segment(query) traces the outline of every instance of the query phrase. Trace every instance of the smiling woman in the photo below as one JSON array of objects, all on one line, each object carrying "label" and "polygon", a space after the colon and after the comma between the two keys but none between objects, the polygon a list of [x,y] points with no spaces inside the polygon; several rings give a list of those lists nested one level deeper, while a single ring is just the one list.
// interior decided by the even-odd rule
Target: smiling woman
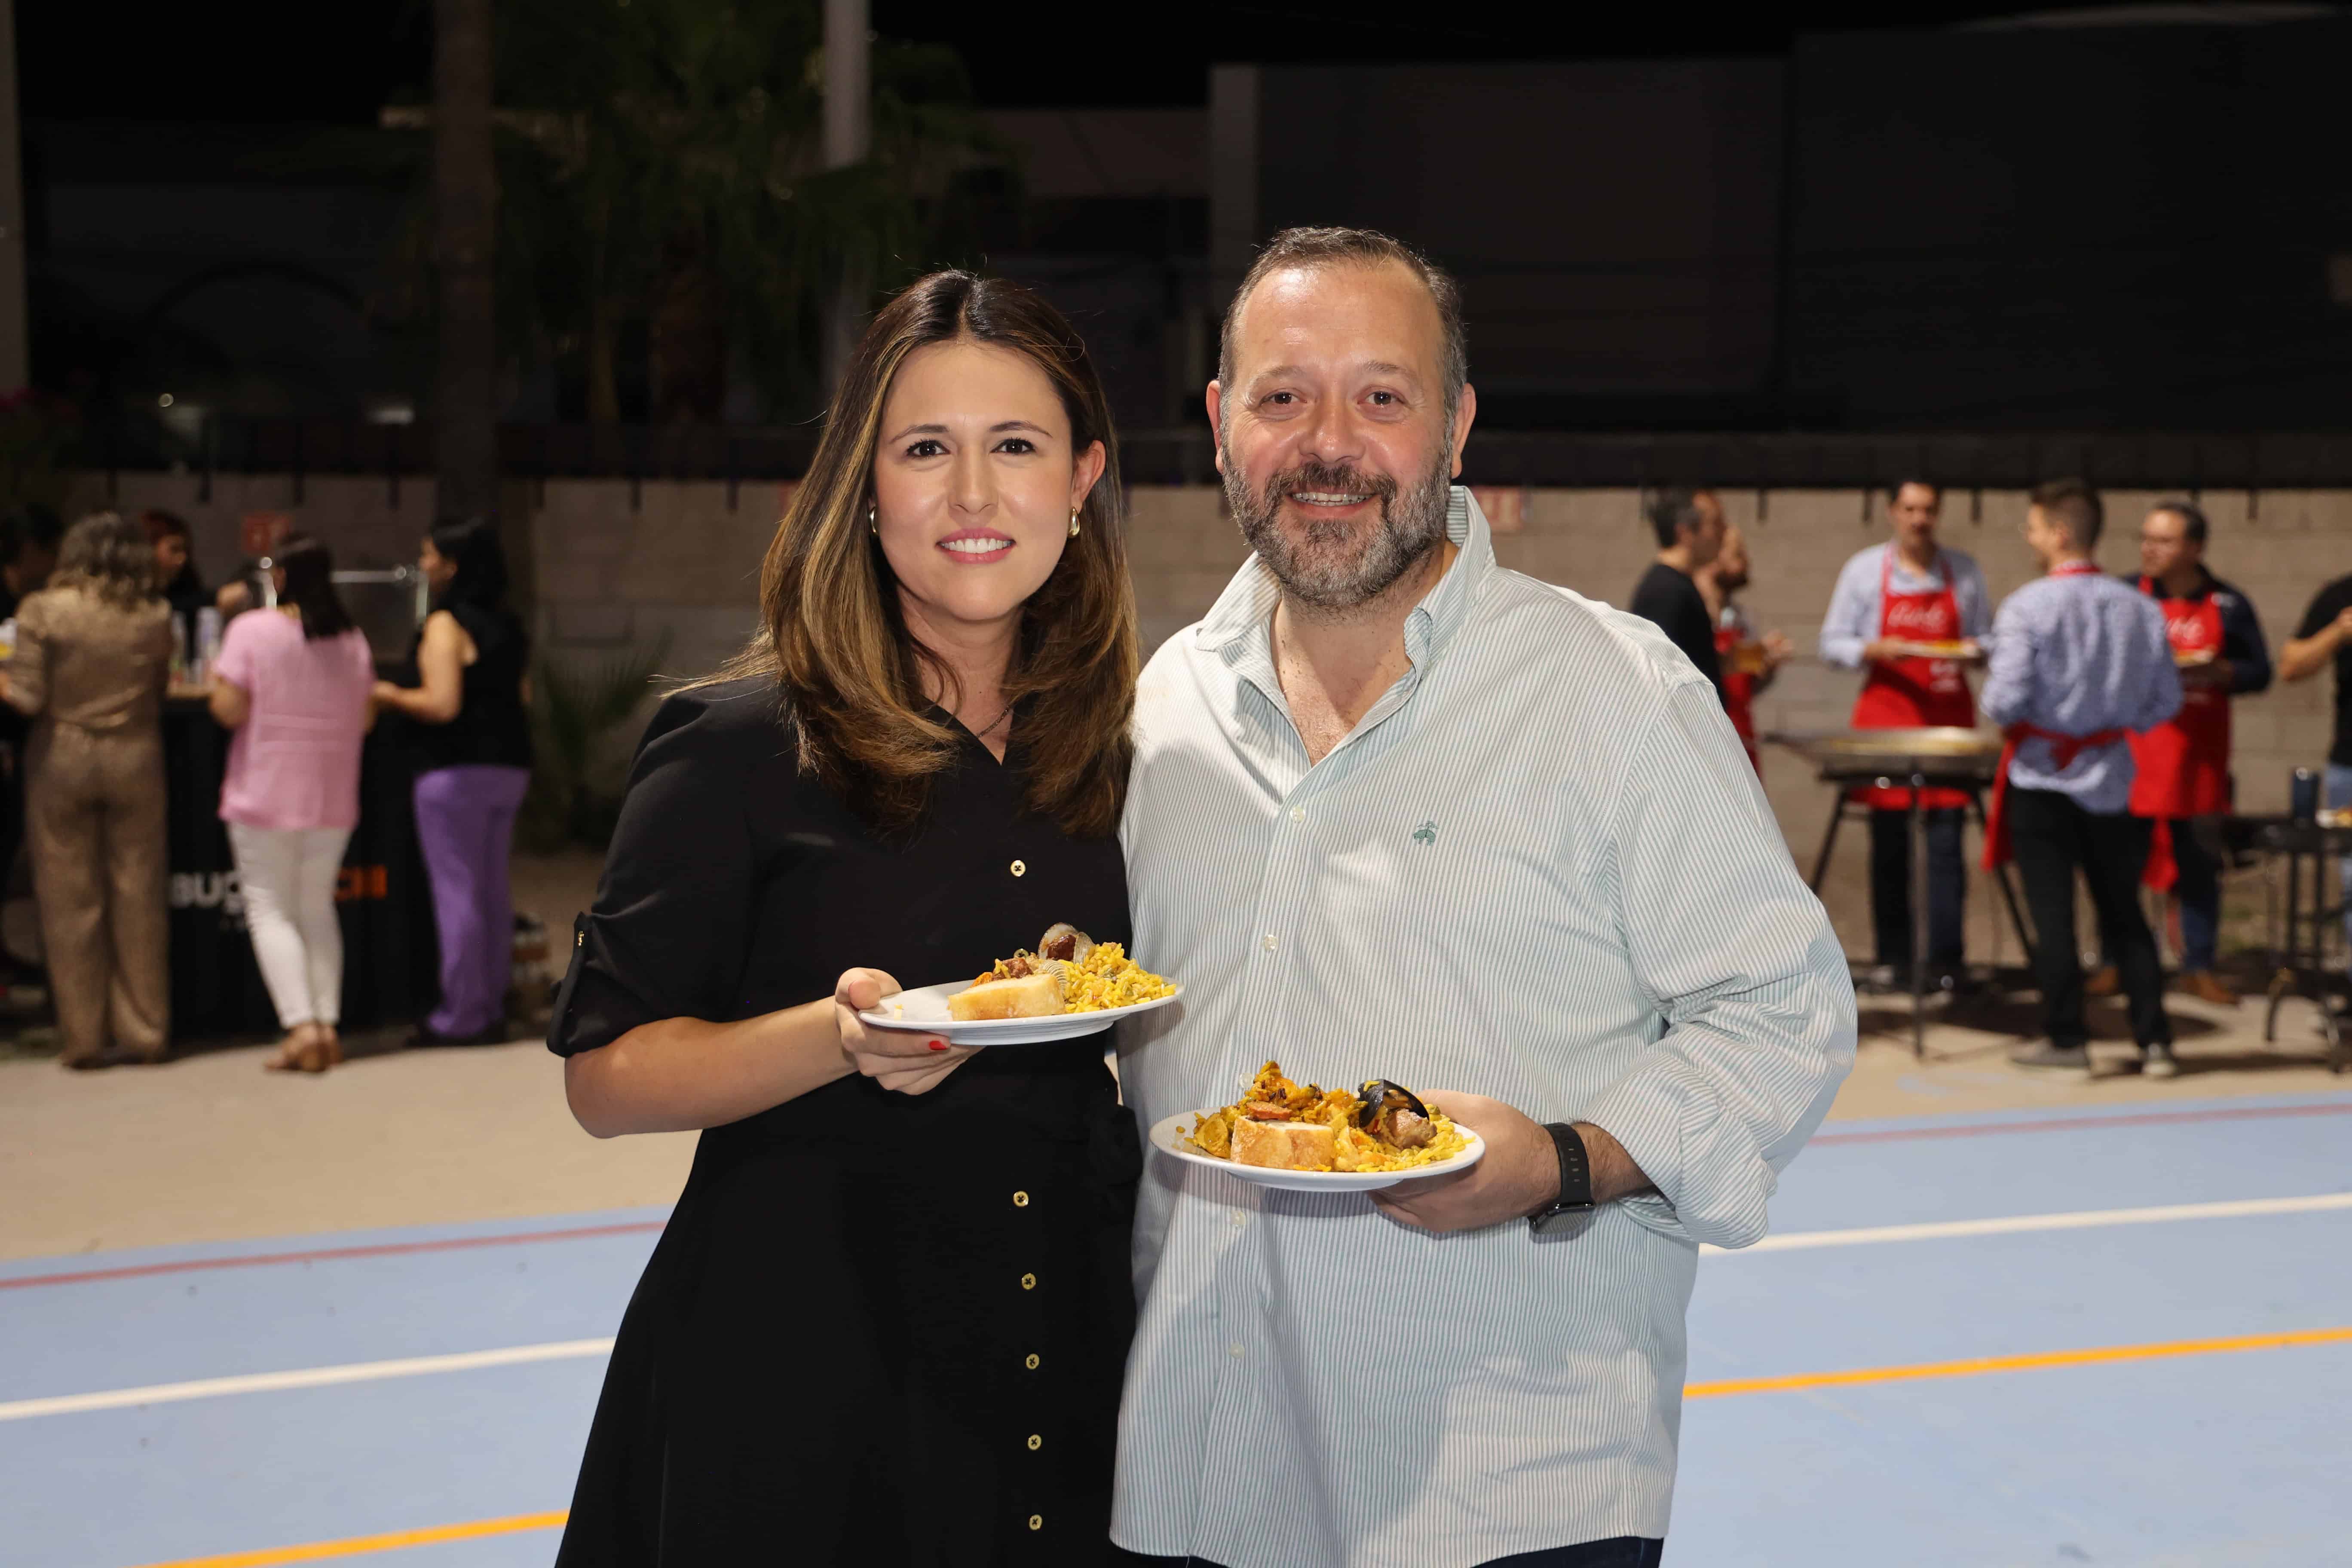
[{"label": "smiling woman", "polygon": [[960,1047],[919,1032],[866,1031],[856,1015],[888,993],[971,974],[1029,933],[1069,921],[1111,945],[1129,939],[1118,820],[1137,657],[1111,432],[1099,384],[1075,331],[1043,300],[1011,284],[942,272],[883,309],[846,372],[811,471],[780,524],[762,574],[763,632],[728,674],[673,697],[652,721],[551,1031],[576,1119],[596,1134],[702,1128],[693,1174],[619,1331],[558,1564],[698,1566],[773,1560],[875,1564],[1097,1563],[1106,1551],[1118,1387],[1133,1316],[1125,1270],[1140,1148],[1095,1040]]},{"label": "smiling woman", "polygon": [[1126,727],[1138,662],[1108,405],[1075,329],[1038,296],[1003,281],[944,271],[914,285],[878,314],[848,369],[814,462],[769,550],[761,584],[766,635],[728,673],[770,675],[792,691],[804,767],[835,786],[856,777],[869,816],[885,830],[902,831],[922,813],[931,780],[960,743],[948,715],[1001,757],[1017,717],[1032,806],[1072,830],[1097,834],[1112,827],[1127,763]]}]

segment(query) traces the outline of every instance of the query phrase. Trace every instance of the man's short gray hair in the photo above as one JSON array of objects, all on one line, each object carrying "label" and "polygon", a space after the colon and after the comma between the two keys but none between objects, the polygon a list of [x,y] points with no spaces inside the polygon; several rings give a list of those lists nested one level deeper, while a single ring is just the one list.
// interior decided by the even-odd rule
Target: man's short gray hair
[{"label": "man's short gray hair", "polygon": [[1426,289],[1440,318],[1443,341],[1443,394],[1449,428],[1453,423],[1461,390],[1467,381],[1467,352],[1457,284],[1451,275],[1410,246],[1388,235],[1366,228],[1296,226],[1278,232],[1264,247],[1237,289],[1224,316],[1221,331],[1218,380],[1229,391],[1234,385],[1236,325],[1243,307],[1260,281],[1273,271],[1348,265],[1370,268],[1393,262],[1412,273]]}]

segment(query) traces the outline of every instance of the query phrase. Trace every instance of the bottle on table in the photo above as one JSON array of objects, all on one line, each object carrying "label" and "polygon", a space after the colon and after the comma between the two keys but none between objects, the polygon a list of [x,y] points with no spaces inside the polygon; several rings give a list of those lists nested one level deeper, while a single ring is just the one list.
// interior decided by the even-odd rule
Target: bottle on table
[{"label": "bottle on table", "polygon": [[196,645],[190,678],[196,684],[206,684],[214,663],[217,657],[222,640],[223,624],[219,610],[215,605],[199,606],[196,615]]}]

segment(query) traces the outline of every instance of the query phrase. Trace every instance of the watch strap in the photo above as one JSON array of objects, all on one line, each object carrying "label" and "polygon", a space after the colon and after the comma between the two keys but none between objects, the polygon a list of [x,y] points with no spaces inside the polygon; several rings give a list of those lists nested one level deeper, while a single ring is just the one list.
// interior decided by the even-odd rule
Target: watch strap
[{"label": "watch strap", "polygon": [[1570,1123],[1545,1123],[1545,1130],[1553,1141],[1559,1163],[1559,1186],[1556,1199],[1528,1217],[1537,1224],[1557,1215],[1589,1212],[1594,1206],[1589,1155],[1580,1135]]}]

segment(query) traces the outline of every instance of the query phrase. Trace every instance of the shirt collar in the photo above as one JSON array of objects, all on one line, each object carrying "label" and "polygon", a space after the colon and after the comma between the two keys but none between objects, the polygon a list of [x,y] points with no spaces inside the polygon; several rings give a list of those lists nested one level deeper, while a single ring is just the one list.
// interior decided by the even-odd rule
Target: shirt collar
[{"label": "shirt collar", "polygon": [[[1468,618],[1480,587],[1495,565],[1489,524],[1467,487],[1456,485],[1450,488],[1446,530],[1458,552],[1443,578],[1409,614],[1404,633],[1408,655],[1418,668],[1444,645]],[[1270,617],[1279,599],[1279,585],[1255,553],[1241,568],[1202,622],[1195,635],[1196,647],[1222,653],[1229,664],[1237,661],[1253,644],[1263,647],[1270,636]]]}]

